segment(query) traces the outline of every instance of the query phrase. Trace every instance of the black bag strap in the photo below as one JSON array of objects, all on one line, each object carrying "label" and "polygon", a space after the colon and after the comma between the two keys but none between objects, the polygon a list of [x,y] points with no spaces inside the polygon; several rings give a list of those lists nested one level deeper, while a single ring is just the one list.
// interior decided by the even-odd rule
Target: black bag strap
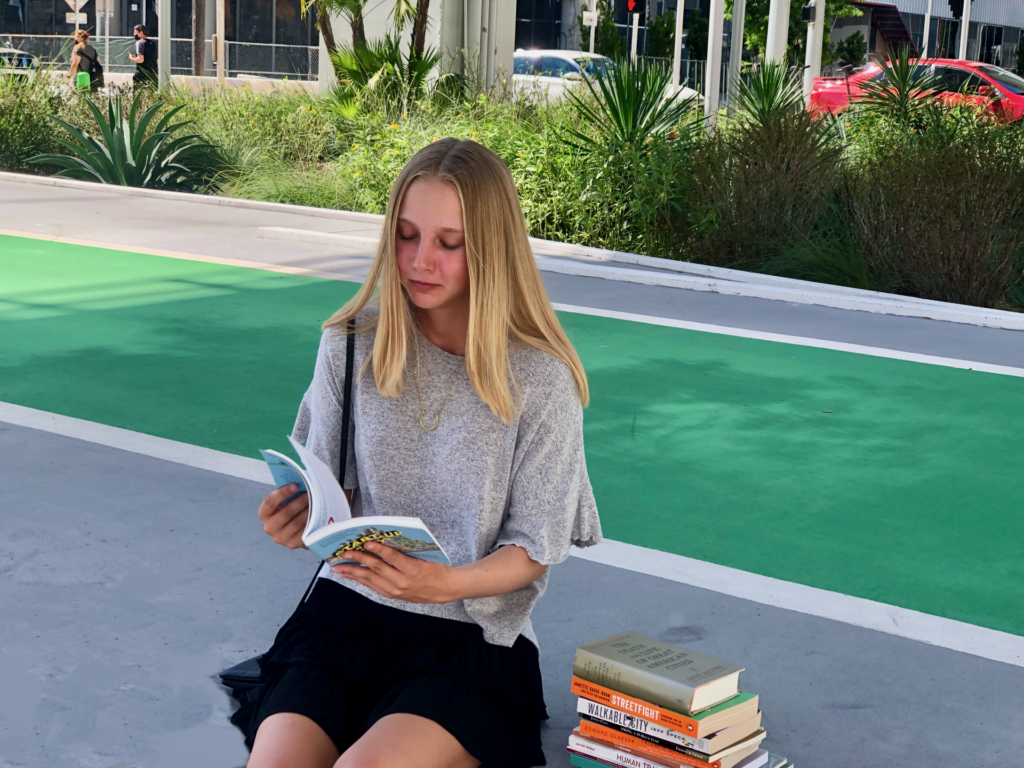
[{"label": "black bag strap", "polygon": [[[345,377],[343,396],[339,460],[339,473],[338,478],[339,484],[344,490],[344,481],[346,474],[348,453],[349,435],[351,427],[352,395],[355,348],[355,319],[349,319],[347,326]],[[318,565],[313,577],[300,601],[300,605],[306,601],[314,586],[325,561],[321,561]]]}]

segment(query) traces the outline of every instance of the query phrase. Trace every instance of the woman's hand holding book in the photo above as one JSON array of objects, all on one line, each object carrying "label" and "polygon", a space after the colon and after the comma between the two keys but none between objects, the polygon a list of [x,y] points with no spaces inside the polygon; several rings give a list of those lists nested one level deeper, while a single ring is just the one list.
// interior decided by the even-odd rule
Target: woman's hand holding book
[{"label": "woman's hand holding book", "polygon": [[259,506],[258,514],[263,524],[264,531],[277,543],[292,549],[305,548],[302,538],[308,515],[308,493],[296,494],[299,488],[295,483],[277,489],[270,493]]},{"label": "woman's hand holding book", "polygon": [[353,551],[346,556],[360,565],[335,565],[332,570],[336,573],[366,586],[383,596],[408,602],[437,604],[453,602],[462,598],[458,586],[459,579],[455,568],[449,565],[421,560],[404,554],[385,544],[370,542],[364,545],[365,551]]},{"label": "woman's hand holding book", "polygon": [[546,572],[547,567],[532,560],[523,548],[516,546],[504,546],[479,561],[458,567],[420,560],[404,554],[385,544],[370,542],[364,546],[365,552],[354,551],[348,556],[360,565],[336,565],[332,570],[336,573],[366,586],[383,596],[408,602],[437,604],[506,594],[534,582]]}]

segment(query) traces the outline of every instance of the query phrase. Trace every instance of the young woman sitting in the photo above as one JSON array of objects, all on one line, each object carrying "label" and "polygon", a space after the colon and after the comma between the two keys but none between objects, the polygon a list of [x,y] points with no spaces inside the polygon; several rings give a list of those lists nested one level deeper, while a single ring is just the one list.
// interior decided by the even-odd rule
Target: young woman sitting
[{"label": "young woman sitting", "polygon": [[[324,568],[311,595],[280,631],[261,663],[267,681],[258,700],[235,713],[252,751],[249,768],[306,767],[470,768],[481,765],[515,768],[544,764],[539,727],[546,715],[531,610],[547,587],[549,566],[567,558],[571,545],[590,546],[601,540],[600,524],[583,454],[582,411],[589,398],[585,373],[550,304],[531,251],[515,187],[506,165],[493,153],[475,142],[443,139],[423,148],[402,170],[392,188],[375,262],[359,293],[325,323],[313,379],[300,407],[294,434],[338,472],[348,321],[355,320],[353,423],[344,487],[352,490],[353,514],[413,516],[423,518],[452,560],[451,566],[417,560],[378,543],[352,556],[359,564]],[[258,509],[265,530],[278,544],[299,549],[307,512],[305,496],[283,504],[297,489],[293,485],[271,492]]]}]

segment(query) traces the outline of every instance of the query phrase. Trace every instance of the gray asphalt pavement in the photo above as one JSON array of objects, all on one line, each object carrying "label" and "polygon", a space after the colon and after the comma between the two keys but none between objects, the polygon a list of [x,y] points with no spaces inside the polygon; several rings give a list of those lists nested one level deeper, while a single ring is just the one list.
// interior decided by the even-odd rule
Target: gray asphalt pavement
[{"label": "gray asphalt pavement", "polygon": [[[0,474],[5,500],[0,532],[0,767],[237,768],[247,759],[240,735],[229,726],[229,698],[212,677],[217,671],[265,649],[303,591],[315,566],[308,552],[292,552],[273,544],[262,532],[254,511],[268,486],[51,434],[0,423]],[[551,586],[534,615],[542,647],[542,666],[551,721],[545,725],[544,740],[549,766],[569,766],[563,748],[576,719],[569,685],[574,647],[583,642],[628,628],[744,664],[743,689],[759,692],[771,749],[792,758],[802,768],[900,768],[968,763],[977,767],[1024,765],[1024,670],[888,635],[733,598],[664,580],[571,558],[554,569]]]}]

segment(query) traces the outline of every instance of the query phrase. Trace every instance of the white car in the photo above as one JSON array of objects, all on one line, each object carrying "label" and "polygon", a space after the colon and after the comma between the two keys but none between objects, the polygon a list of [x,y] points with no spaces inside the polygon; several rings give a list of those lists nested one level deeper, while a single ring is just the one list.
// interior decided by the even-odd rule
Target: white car
[{"label": "white car", "polygon": [[36,60],[33,55],[15,48],[9,43],[0,38],[0,75],[12,75],[27,76],[35,72]]},{"label": "white car", "polygon": [[[556,100],[562,96],[566,88],[586,76],[605,71],[615,65],[613,60],[603,56],[587,52],[549,49],[545,50],[527,50],[519,49],[514,52],[512,82],[514,91],[535,94],[544,94],[548,99]],[[700,98],[696,90],[683,87],[680,93],[682,98]]]}]

